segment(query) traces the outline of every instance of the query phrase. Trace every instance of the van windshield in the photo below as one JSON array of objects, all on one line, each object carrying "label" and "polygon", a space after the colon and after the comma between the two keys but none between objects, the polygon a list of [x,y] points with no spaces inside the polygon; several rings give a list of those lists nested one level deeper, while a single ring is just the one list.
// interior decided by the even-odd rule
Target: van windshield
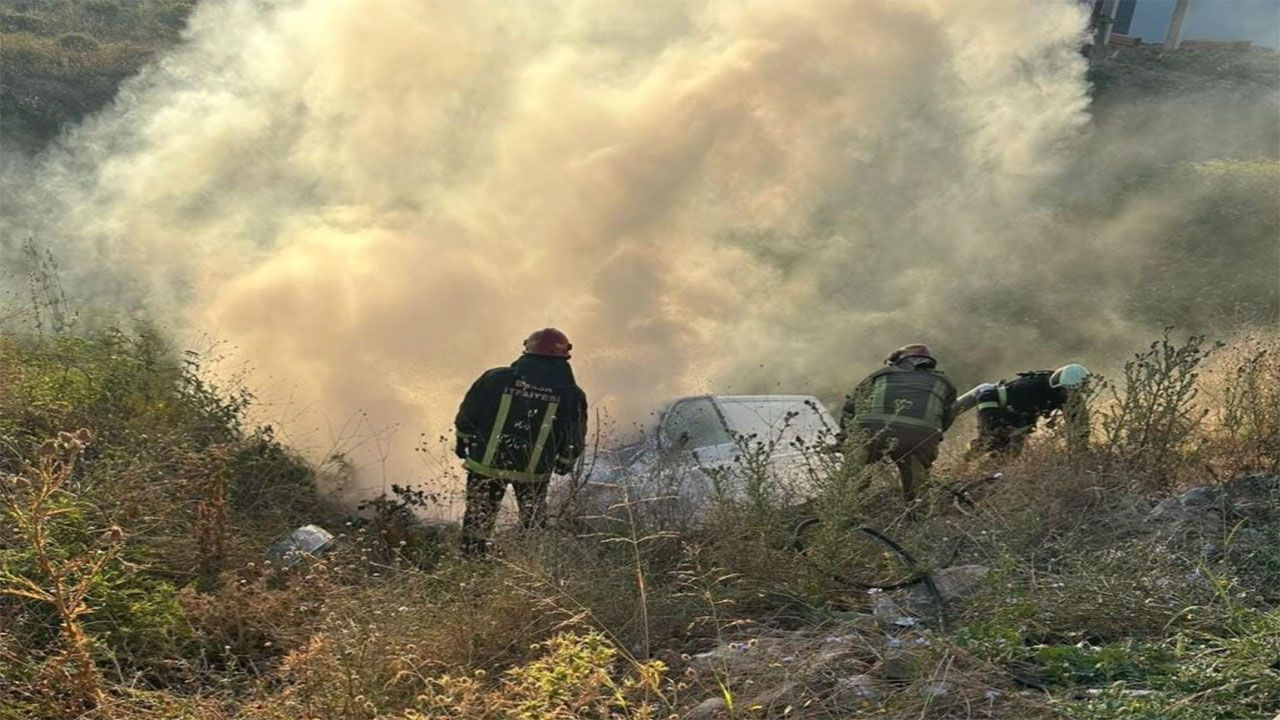
[{"label": "van windshield", "polygon": [[715,446],[732,442],[732,437],[725,426],[717,409],[710,398],[692,398],[676,402],[662,417],[662,442],[671,448],[692,449]]},{"label": "van windshield", "polygon": [[802,399],[738,398],[718,398],[718,403],[731,431],[739,435],[755,434],[757,441],[765,442],[780,439],[782,445],[789,445],[797,438],[801,438],[807,444],[813,444],[834,431],[817,409]]}]

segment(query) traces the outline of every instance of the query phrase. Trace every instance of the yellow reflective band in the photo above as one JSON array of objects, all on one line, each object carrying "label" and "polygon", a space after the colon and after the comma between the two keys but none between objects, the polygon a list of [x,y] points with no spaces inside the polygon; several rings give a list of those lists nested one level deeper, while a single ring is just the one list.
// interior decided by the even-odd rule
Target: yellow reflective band
[{"label": "yellow reflective band", "polygon": [[930,396],[925,410],[924,419],[929,422],[931,426],[940,429],[942,424],[942,393],[944,392],[945,384],[942,380],[937,380],[930,392]]},{"label": "yellow reflective band", "polygon": [[868,413],[855,416],[855,423],[872,422],[892,424],[907,425],[924,428],[935,431],[941,430],[938,426],[923,419],[897,414],[875,413]]},{"label": "yellow reflective band", "polygon": [[500,401],[499,406],[483,457],[482,465],[487,466],[492,464],[498,448],[502,431],[509,413],[512,400],[512,395],[504,393]]},{"label": "yellow reflective band", "polygon": [[997,393],[999,400],[999,404],[1002,406],[1007,406],[1008,402],[1008,396],[1007,387],[1003,385],[999,385],[997,388]]},{"label": "yellow reflective band", "polygon": [[1001,406],[998,402],[985,402],[977,404],[977,409],[980,410],[998,408]]},{"label": "yellow reflective band", "polygon": [[873,383],[873,390],[870,404],[867,409],[873,412],[884,412],[888,410],[885,406],[888,381],[888,376],[879,376]]},{"label": "yellow reflective band", "polygon": [[526,468],[526,473],[533,473],[536,469],[553,426],[559,404],[558,402],[550,402],[544,415],[534,447],[531,452],[529,462]]}]

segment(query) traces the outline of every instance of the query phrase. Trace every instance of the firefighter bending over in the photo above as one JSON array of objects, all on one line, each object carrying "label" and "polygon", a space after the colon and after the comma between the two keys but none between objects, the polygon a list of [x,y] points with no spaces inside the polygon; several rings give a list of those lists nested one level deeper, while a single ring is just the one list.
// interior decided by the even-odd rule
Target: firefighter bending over
[{"label": "firefighter bending over", "polygon": [[1016,380],[981,384],[963,395],[957,402],[957,415],[975,407],[978,411],[978,436],[971,445],[968,455],[970,459],[982,453],[1019,453],[1028,435],[1033,432],[1039,419],[1044,418],[1050,422],[1055,413],[1061,411],[1065,419],[1068,447],[1075,451],[1086,448],[1089,436],[1089,419],[1083,389],[1091,374],[1084,365],[1069,364],[1052,371],[1045,370],[1018,373]]},{"label": "firefighter bending over", "polygon": [[584,447],[587,419],[587,402],[584,392],[577,386],[569,362],[571,345],[564,333],[551,327],[533,332],[524,342],[524,352],[511,366],[491,369],[479,377],[467,392],[455,420],[457,437],[456,454],[463,459],[467,471],[466,500],[462,537],[462,553],[469,555],[483,555],[509,481],[513,487],[523,528],[542,528],[546,521],[547,491],[551,474],[571,472]]},{"label": "firefighter bending over", "polygon": [[893,460],[899,469],[904,499],[910,506],[926,486],[931,466],[936,459],[943,434],[953,421],[953,406],[956,401],[956,389],[944,373],[938,369],[936,360],[926,344],[911,344],[901,348],[885,358],[885,367],[872,373],[858,385],[845,404],[841,423],[844,434],[859,433],[864,437],[861,458],[864,464],[887,458]]}]

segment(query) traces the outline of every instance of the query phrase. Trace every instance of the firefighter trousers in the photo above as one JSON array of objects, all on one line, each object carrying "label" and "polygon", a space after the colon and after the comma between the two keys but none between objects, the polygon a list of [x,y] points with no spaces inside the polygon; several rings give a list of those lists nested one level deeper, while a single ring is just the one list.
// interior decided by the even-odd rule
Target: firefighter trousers
[{"label": "firefighter trousers", "polygon": [[863,446],[862,463],[867,464],[887,458],[893,460],[900,474],[904,502],[913,503],[928,484],[931,466],[937,458],[942,436],[940,432],[922,428],[894,425],[863,428],[869,438]]},{"label": "firefighter trousers", "polygon": [[1020,453],[1027,438],[1035,429],[1036,418],[1022,418],[1002,408],[980,410],[978,418],[978,435],[971,443],[969,456],[975,456],[982,453],[991,453],[1016,455]]},{"label": "firefighter trousers", "polygon": [[462,526],[462,552],[467,555],[484,555],[488,538],[492,535],[508,482],[512,484],[517,504],[521,526],[526,529],[544,528],[546,523],[549,477],[533,480],[504,480],[468,473],[466,485],[466,505]]}]

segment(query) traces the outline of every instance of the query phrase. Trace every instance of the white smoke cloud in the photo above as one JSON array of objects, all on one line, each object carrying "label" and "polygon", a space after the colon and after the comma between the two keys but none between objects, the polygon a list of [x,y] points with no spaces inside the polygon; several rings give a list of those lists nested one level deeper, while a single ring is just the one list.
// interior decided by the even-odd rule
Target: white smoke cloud
[{"label": "white smoke cloud", "polygon": [[1105,308],[1067,343],[1053,340],[1062,330],[983,310],[989,287],[1052,281],[1042,263],[1062,250],[1040,197],[1068,164],[1088,119],[1082,17],[1077,3],[931,0],[460,3],[413,0],[215,0],[201,3],[180,47],[123,89],[115,104],[79,128],[38,164],[19,203],[42,212],[10,214],[10,226],[63,241],[76,286],[87,296],[105,296],[232,342],[253,364],[260,387],[288,389],[305,407],[292,422],[298,432],[365,411],[375,424],[398,424],[414,436],[443,434],[462,393],[476,373],[511,360],[528,330],[553,324],[567,331],[578,348],[575,366],[593,401],[625,420],[674,394],[711,389],[841,392],[897,344],[926,339],[968,371],[1048,363],[1067,350],[1113,344],[1132,324]]}]

